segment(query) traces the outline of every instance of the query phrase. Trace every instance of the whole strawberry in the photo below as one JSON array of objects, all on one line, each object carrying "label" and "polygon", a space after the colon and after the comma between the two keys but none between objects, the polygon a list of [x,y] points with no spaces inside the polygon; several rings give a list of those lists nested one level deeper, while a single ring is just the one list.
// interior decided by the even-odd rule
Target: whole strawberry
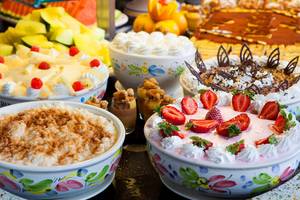
[{"label": "whole strawberry", "polygon": [[210,109],[207,113],[205,117],[205,119],[210,120],[215,120],[219,123],[222,123],[223,122],[223,118],[221,113],[219,109],[216,107],[214,107]]}]

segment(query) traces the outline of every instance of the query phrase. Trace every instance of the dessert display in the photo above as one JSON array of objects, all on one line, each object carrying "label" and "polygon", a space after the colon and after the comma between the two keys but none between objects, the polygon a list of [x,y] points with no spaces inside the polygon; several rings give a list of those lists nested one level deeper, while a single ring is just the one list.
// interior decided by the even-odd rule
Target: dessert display
[{"label": "dessert display", "polygon": [[194,32],[201,23],[202,22],[202,18],[200,13],[201,7],[200,5],[196,5],[188,4],[183,3],[182,5],[181,3],[181,11],[183,11],[187,20],[188,26],[188,30]]},{"label": "dessert display", "polygon": [[142,85],[137,89],[138,105],[139,111],[142,115],[145,120],[147,120],[155,111],[157,109],[164,105],[166,105],[174,102],[174,99],[166,94],[164,90],[160,88],[160,87],[157,81],[153,78],[149,79],[145,79]]},{"label": "dessert display", "polygon": [[127,132],[129,132],[135,129],[136,122],[137,116],[137,107],[135,98],[134,94],[134,90],[130,88],[130,89],[125,90],[121,90],[114,93],[113,96],[110,108],[109,110],[119,118],[122,122],[125,127]]},{"label": "dessert display", "polygon": [[63,53],[53,49],[46,49],[35,46],[28,48],[24,46],[19,46],[16,54],[1,57],[0,70],[0,94],[2,97],[6,97],[26,99],[60,99],[82,95],[99,88],[100,89],[103,85],[106,89],[106,84],[109,73],[107,67],[101,62],[99,58],[89,56],[79,50],[75,47],[70,47],[69,52]]},{"label": "dessert display", "polygon": [[108,108],[108,101],[104,100],[101,100],[96,97],[92,97],[84,103],[86,103],[86,104],[98,107],[99,108],[101,108],[107,110]]}]

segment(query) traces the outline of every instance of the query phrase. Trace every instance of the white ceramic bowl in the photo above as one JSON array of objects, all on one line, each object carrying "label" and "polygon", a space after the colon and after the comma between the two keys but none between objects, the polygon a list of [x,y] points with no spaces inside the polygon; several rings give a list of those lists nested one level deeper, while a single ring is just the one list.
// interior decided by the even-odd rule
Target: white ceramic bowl
[{"label": "white ceramic bowl", "polygon": [[180,75],[186,68],[184,61],[191,62],[195,59],[195,51],[192,51],[188,54],[176,57],[172,56],[146,56],[142,55],[132,54],[125,53],[113,47],[113,45],[109,46],[112,64],[116,78],[120,81],[123,86],[127,88],[136,88],[142,83],[145,78],[156,78],[162,88],[168,91],[176,91],[177,88],[180,87],[179,80]]},{"label": "white ceramic bowl", "polygon": [[72,102],[50,101],[38,101],[34,102],[23,103],[5,107],[0,109],[0,115],[17,113],[24,110],[38,107],[44,105],[63,103],[68,106],[85,109],[97,115],[100,115],[110,120],[112,120],[116,128],[118,136],[114,145],[106,152],[89,160],[65,166],[41,167],[19,165],[0,161],[0,187],[5,190],[12,193],[27,199],[62,199],[66,198],[73,199],[78,195],[88,193],[94,189],[101,191],[105,189],[111,182],[121,156],[122,147],[125,137],[125,130],[123,125],[117,117],[105,110],[84,104]]}]

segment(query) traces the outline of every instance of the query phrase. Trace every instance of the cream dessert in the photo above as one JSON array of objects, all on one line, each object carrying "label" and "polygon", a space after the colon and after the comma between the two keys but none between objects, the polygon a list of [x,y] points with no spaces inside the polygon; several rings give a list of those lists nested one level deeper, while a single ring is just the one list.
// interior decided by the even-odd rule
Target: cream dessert
[{"label": "cream dessert", "polygon": [[0,95],[5,96],[18,98],[19,97],[30,99],[53,99],[62,98],[79,95],[103,85],[109,74],[107,67],[102,63],[100,59],[88,56],[82,53],[75,47],[71,47],[68,53],[59,52],[53,49],[43,49],[36,47],[30,49],[24,46],[20,46],[17,51],[16,54],[3,57],[1,57],[2,62],[0,62]]},{"label": "cream dessert", "polygon": [[0,116],[0,146],[1,150],[0,155],[0,160],[6,162],[24,165],[41,166],[55,166],[72,164],[91,159],[105,152],[113,146],[117,138],[117,134],[113,122],[101,116],[96,115],[86,110],[66,106],[63,104],[47,105],[42,107],[26,110],[16,114]]},{"label": "cream dessert", "polygon": [[[251,102],[251,95],[241,92],[235,93],[230,100],[225,103],[219,95],[210,90],[204,90],[200,95],[193,97],[186,97],[179,99],[176,103],[161,108],[159,114],[153,115],[147,122],[145,126],[145,132],[150,140],[159,148],[171,154],[197,162],[201,163],[232,164],[248,165],[250,163],[262,163],[274,160],[292,153],[295,149],[299,148],[300,134],[299,130],[300,126],[293,115],[287,112],[278,102],[274,101],[265,102],[264,106],[258,115],[249,113]],[[222,105],[218,103],[223,101]]]}]

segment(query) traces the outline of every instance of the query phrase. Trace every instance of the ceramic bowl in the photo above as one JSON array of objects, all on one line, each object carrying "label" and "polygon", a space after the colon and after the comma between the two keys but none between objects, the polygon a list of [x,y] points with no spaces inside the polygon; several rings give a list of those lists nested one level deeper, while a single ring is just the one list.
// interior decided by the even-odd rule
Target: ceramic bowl
[{"label": "ceramic bowl", "polygon": [[128,54],[121,51],[117,49],[110,45],[110,54],[114,71],[115,76],[121,83],[125,88],[136,88],[142,83],[145,78],[156,78],[162,88],[168,91],[176,91],[176,88],[180,87],[179,80],[180,74],[186,69],[184,61],[191,62],[195,59],[195,51],[188,54],[176,57],[172,56],[147,56],[132,54]]},{"label": "ceramic bowl", "polygon": [[0,187],[9,192],[24,198],[29,199],[76,199],[76,196],[89,192],[95,189],[102,191],[111,183],[117,166],[121,156],[122,147],[125,137],[125,130],[123,125],[117,117],[107,111],[96,107],[74,102],[48,101],[37,101],[35,102],[31,102],[12,105],[0,109],[0,115],[17,113],[23,110],[39,107],[43,105],[56,104],[62,104],[76,108],[81,108],[89,111],[97,115],[100,115],[112,121],[116,128],[118,136],[114,145],[106,152],[89,160],[69,165],[61,166],[45,167],[27,166],[9,163],[0,161]]},{"label": "ceramic bowl", "polygon": [[[173,191],[190,199],[200,199],[203,195],[226,198],[244,198],[256,195],[267,191],[287,180],[293,176],[299,166],[300,154],[300,149],[287,156],[272,161],[261,163],[256,165],[252,164],[241,166],[224,165],[207,162],[194,162],[190,159],[184,157],[180,157],[175,154],[162,150],[157,143],[150,139],[151,129],[147,128],[148,124],[146,123],[144,131],[147,142],[147,150],[152,164],[160,176],[163,183]],[[154,116],[152,116],[147,122],[151,121]]]}]

